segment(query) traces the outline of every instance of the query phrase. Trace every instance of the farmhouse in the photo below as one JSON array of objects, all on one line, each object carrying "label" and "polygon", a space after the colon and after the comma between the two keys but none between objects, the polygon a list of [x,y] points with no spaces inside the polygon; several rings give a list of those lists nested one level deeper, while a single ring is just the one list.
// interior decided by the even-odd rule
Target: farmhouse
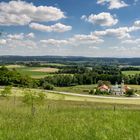
[{"label": "farmhouse", "polygon": [[101,91],[105,91],[109,92],[110,88],[106,85],[105,84],[97,88]]},{"label": "farmhouse", "polygon": [[106,85],[105,84],[97,88],[101,91],[106,91],[111,93],[112,94],[117,95],[121,95],[125,94],[127,90],[131,89],[131,88],[125,85],[124,84],[124,80],[122,80],[121,85],[118,85],[117,81],[115,85],[110,87]]},{"label": "farmhouse", "polygon": [[116,81],[116,85],[111,87],[111,93],[115,95],[121,95],[125,94],[127,90],[131,89],[131,88],[125,85],[124,84],[124,80],[122,80],[122,82],[120,86],[119,86],[117,82]]}]

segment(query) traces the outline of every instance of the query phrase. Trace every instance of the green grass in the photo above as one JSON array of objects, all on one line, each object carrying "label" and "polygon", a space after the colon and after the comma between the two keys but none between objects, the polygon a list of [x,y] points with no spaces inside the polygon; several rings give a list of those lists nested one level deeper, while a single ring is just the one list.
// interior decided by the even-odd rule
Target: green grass
[{"label": "green grass", "polygon": [[32,77],[33,78],[43,78],[48,75],[50,75],[46,72],[36,71],[32,71],[38,68],[41,68],[39,67],[22,67],[24,68],[20,67],[22,68],[16,68],[17,71],[25,75],[28,75]]},{"label": "green grass", "polygon": [[55,66],[67,66],[65,64],[57,63],[42,63],[42,65]]},{"label": "green grass", "polygon": [[[92,90],[97,87],[97,84],[92,84],[94,85],[82,85],[67,87],[55,87],[55,90],[58,91],[70,92],[74,93],[83,94],[89,94],[89,91]],[[140,94],[140,85],[128,85],[129,87],[135,90],[137,90],[137,94]]]},{"label": "green grass", "polygon": [[33,70],[38,70],[42,68],[43,67],[19,67],[15,69],[22,74],[31,76],[33,78],[43,78],[49,75],[53,75],[53,73],[50,74],[50,73],[42,71],[35,71]]},{"label": "green grass", "polygon": [[69,92],[81,94],[89,94],[89,90],[92,90],[98,86],[95,84],[93,85],[82,85],[67,87],[55,87],[55,90],[60,91]]},{"label": "green grass", "polygon": [[122,71],[123,74],[127,75],[131,75],[140,74],[140,71]]},{"label": "green grass", "polygon": [[[98,98],[93,96],[91,97],[78,96],[68,95],[61,94],[56,92],[57,93],[50,92],[50,91],[48,92],[47,90],[47,92],[43,90],[37,89],[31,89],[37,92],[45,92],[47,97],[47,99],[52,100],[58,100],[73,101],[87,102],[102,103],[121,104],[136,105],[140,105],[140,98],[138,99],[133,99],[130,97],[129,99],[125,99],[125,97],[122,99],[102,98]],[[13,88],[12,90],[12,94],[11,96],[21,97],[24,95],[22,94],[24,90],[25,90],[27,89],[19,88]],[[0,90],[2,90],[1,88]]]},{"label": "green grass", "polygon": [[61,101],[46,100],[45,104],[42,106],[36,106],[36,112],[35,117],[31,116],[30,107],[22,103],[22,98],[16,98],[15,104],[13,101],[13,96],[9,100],[0,98],[0,140],[60,140],[118,140],[140,140],[140,113],[139,106],[116,105],[116,111],[114,111],[114,105],[110,104],[103,104],[83,102]]},{"label": "green grass", "polygon": [[[19,73],[30,76],[33,78],[38,78],[36,79],[41,78],[43,78],[49,75],[50,75],[50,76],[54,74],[50,72],[49,74],[49,72],[39,71],[33,71],[35,70],[39,70],[43,68],[46,68],[44,67],[29,67],[21,65],[7,65],[5,66],[9,69],[13,69],[13,68],[17,70]],[[48,63],[48,65],[51,64],[52,66],[52,63]],[[59,64],[53,64],[56,65],[61,65]]]}]

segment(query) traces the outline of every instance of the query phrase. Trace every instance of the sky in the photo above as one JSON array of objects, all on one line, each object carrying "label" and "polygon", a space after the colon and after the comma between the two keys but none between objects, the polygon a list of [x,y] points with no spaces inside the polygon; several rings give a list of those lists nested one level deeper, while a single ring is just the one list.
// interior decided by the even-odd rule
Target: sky
[{"label": "sky", "polygon": [[140,57],[140,4],[140,0],[23,0],[0,0],[0,55],[22,55],[26,56],[45,55],[72,56],[104,57]]}]

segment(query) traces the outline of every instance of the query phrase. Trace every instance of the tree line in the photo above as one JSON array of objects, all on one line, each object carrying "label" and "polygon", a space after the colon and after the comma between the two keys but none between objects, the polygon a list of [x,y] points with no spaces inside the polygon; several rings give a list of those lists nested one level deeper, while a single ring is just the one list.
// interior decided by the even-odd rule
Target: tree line
[{"label": "tree line", "polygon": [[115,84],[116,82],[121,83],[122,79],[124,79],[125,83],[128,84],[133,84],[140,85],[140,74],[132,75],[123,75],[118,68],[113,67],[109,67],[105,68],[105,67],[97,69],[92,68],[92,69],[85,68],[85,70],[83,67],[79,68],[79,72],[78,70],[78,66],[73,73],[71,68],[70,70],[72,71],[69,73],[59,73],[40,79],[34,79],[29,76],[26,75],[26,76],[16,71],[16,69],[9,70],[9,69],[3,66],[0,69],[0,85],[9,85],[23,87],[36,88],[53,89],[54,86],[62,87],[69,86],[88,84],[97,84],[99,80],[106,81],[110,81],[111,84]]}]

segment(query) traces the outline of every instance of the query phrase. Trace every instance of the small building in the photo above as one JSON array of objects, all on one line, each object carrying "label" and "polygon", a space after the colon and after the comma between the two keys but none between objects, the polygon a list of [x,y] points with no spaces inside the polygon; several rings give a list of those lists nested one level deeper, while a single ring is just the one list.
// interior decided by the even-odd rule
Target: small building
[{"label": "small building", "polygon": [[104,85],[101,86],[97,88],[101,91],[105,91],[109,92],[110,90],[110,88],[108,86]]},{"label": "small building", "polygon": [[125,85],[124,84],[124,80],[122,80],[122,82],[120,86],[119,86],[117,82],[116,85],[111,87],[111,93],[115,95],[121,95],[125,94],[127,90],[131,89],[131,88]]}]

